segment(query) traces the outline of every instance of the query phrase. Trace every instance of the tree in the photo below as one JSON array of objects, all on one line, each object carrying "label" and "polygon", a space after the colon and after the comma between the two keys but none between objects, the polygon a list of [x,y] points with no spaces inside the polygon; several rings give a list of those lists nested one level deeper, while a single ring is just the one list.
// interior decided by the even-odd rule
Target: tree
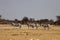
[{"label": "tree", "polygon": [[50,21],[47,19],[42,19],[41,18],[40,23],[48,23]]},{"label": "tree", "polygon": [[55,23],[58,25],[60,25],[60,16],[56,16],[57,19]]},{"label": "tree", "polygon": [[28,17],[24,17],[22,20],[23,23],[27,23],[29,21]]},{"label": "tree", "polygon": [[18,23],[18,19],[13,20],[17,23]]},{"label": "tree", "polygon": [[49,22],[50,24],[54,24],[54,20],[51,19]]},{"label": "tree", "polygon": [[59,20],[60,22],[60,16],[56,16],[58,22]]},{"label": "tree", "polygon": [[0,15],[0,20],[2,16],[3,15]]},{"label": "tree", "polygon": [[30,18],[29,21],[31,22],[35,22],[35,19],[34,18]]}]

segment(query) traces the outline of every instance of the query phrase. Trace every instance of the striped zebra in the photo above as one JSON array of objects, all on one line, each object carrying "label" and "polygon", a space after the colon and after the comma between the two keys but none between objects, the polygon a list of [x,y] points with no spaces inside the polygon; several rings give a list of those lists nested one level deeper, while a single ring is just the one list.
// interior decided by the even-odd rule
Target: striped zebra
[{"label": "striped zebra", "polygon": [[21,28],[21,23],[11,23],[12,26]]},{"label": "striped zebra", "polygon": [[29,30],[29,27],[35,28],[36,26],[36,30],[38,28],[36,24],[37,23],[27,23],[28,28]]},{"label": "striped zebra", "polygon": [[48,29],[49,31],[50,25],[51,24],[41,24],[41,25],[45,30]]}]

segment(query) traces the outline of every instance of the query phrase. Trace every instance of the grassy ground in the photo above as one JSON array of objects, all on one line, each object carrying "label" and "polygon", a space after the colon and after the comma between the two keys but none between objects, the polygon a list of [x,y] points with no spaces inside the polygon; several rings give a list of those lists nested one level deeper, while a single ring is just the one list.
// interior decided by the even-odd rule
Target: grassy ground
[{"label": "grassy ground", "polygon": [[60,26],[55,26],[50,28],[50,30],[45,30],[42,28],[37,29],[39,30],[33,29],[29,28],[31,29],[27,29],[27,27],[24,28],[23,26],[22,29],[21,29],[17,27],[17,29],[15,26],[15,28],[10,25],[0,25],[0,40],[60,40]]}]

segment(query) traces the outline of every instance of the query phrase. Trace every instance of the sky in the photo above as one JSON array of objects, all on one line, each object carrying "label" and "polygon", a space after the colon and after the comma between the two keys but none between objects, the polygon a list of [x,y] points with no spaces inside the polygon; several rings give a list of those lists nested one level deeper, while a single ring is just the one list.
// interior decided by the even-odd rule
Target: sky
[{"label": "sky", "polygon": [[60,17],[60,0],[0,0],[0,15],[2,15],[2,18],[14,20],[12,19],[19,19],[19,20],[26,16],[26,17],[30,18],[41,19],[51,19],[56,20],[56,16],[59,15]]}]

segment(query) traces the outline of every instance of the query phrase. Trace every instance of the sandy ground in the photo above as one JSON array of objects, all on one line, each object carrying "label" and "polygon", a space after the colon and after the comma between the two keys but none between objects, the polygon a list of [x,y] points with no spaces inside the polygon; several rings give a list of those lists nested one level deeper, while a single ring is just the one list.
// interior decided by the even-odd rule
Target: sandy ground
[{"label": "sandy ground", "polygon": [[41,27],[37,30],[34,28],[33,30],[32,28],[28,29],[27,26],[24,25],[21,29],[17,27],[14,27],[10,25],[0,25],[0,40],[60,40],[60,26],[55,26],[50,28],[50,30],[45,30],[42,28]]}]

